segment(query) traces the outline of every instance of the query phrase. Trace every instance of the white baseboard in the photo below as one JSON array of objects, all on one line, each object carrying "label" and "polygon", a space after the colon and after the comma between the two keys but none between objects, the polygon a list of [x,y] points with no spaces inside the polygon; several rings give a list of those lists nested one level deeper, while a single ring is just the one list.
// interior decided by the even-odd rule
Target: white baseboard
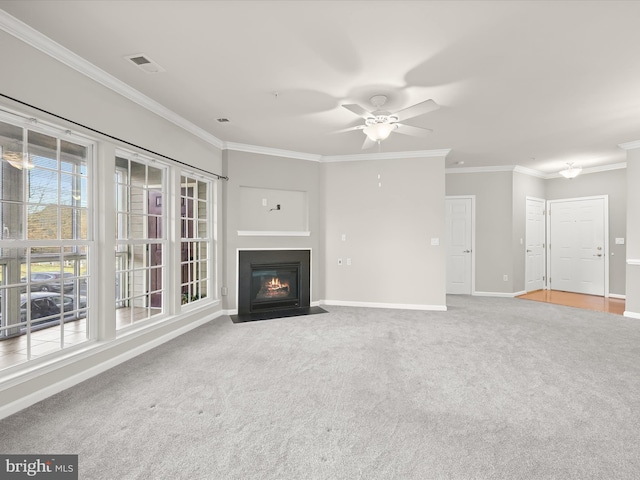
[{"label": "white baseboard", "polygon": [[[29,394],[11,403],[0,406],[0,419],[5,418],[49,397],[102,373],[120,364],[184,334],[221,316],[223,312],[219,311],[210,315],[206,315],[201,318],[176,329],[168,333],[136,347],[108,360],[62,380]],[[10,388],[38,377],[46,375],[50,372],[76,362],[81,362],[85,359],[117,347],[131,339],[128,335],[121,339],[97,344],[78,355],[57,363],[53,361],[50,366],[26,375],[17,375],[14,380],[2,385],[3,389]],[[142,334],[149,332],[142,330]]]},{"label": "white baseboard", "polygon": [[346,306],[353,307],[376,308],[400,309],[407,310],[438,311],[447,311],[446,305],[434,305],[412,304],[381,303],[334,300],[323,300],[318,303],[329,306]]},{"label": "white baseboard", "polygon": [[622,299],[626,299],[626,295],[617,294],[609,293],[609,298]]},{"label": "white baseboard", "polygon": [[481,292],[477,291],[472,293],[472,295],[476,296],[499,297],[507,298],[511,298],[526,294],[528,292],[524,291],[510,293],[506,292]]},{"label": "white baseboard", "polygon": [[624,316],[630,318],[636,319],[640,319],[640,313],[632,312],[628,311],[624,311]]}]

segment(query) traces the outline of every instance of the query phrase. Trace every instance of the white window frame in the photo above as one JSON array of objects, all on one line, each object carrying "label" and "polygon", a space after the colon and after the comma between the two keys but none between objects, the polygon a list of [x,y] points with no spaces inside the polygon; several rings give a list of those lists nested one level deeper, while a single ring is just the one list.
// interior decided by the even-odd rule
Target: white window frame
[{"label": "white window frame", "polygon": [[[177,270],[176,283],[179,296],[178,305],[181,311],[188,311],[206,304],[217,302],[217,286],[218,282],[217,273],[217,190],[219,181],[215,178],[183,168],[177,171],[179,189],[176,196],[180,206],[182,199],[182,176],[196,181],[206,183],[207,187],[206,203],[207,209],[205,220],[208,226],[206,237],[196,237],[192,238],[182,237],[182,214],[180,207],[178,211],[177,236],[178,241],[176,259]],[[207,292],[206,296],[182,304],[182,267],[183,263],[181,254],[182,244],[186,241],[206,242],[207,248]]]},{"label": "white window frame", "polygon": [[[95,166],[97,151],[97,140],[63,127],[3,109],[0,112],[0,121],[17,126],[23,130],[22,150],[23,156],[28,154],[28,131],[58,138],[56,153],[58,162],[61,154],[59,146],[61,141],[67,141],[87,148],[86,163],[86,212],[86,238],[64,239],[29,240],[27,227],[28,205],[28,192],[26,187],[23,192],[22,206],[23,238],[0,239],[0,249],[24,249],[32,247],[58,247],[62,249],[67,246],[85,246],[87,250],[87,278],[87,305],[85,322],[86,334],[84,341],[66,346],[64,342],[65,322],[60,322],[61,336],[59,349],[33,358],[31,338],[34,332],[29,323],[25,332],[27,348],[27,360],[5,368],[2,372],[16,368],[22,368],[47,362],[54,358],[66,355],[71,351],[84,349],[91,342],[97,339],[97,325],[95,288],[92,279],[96,278],[97,255],[95,238],[96,222],[97,191],[95,177]],[[57,231],[61,232],[61,218],[59,213],[56,220]],[[29,249],[24,257],[27,264],[31,261]],[[57,177],[63,172],[58,164]],[[53,205],[62,206],[58,192],[58,202]],[[23,176],[23,185],[27,185],[26,176]],[[27,281],[25,286],[30,289],[31,282]],[[31,310],[28,302],[27,311]]]},{"label": "white window frame", "polygon": [[[146,234],[144,238],[131,238],[131,232],[127,231],[127,239],[117,238],[117,233],[120,226],[120,212],[117,202],[114,211],[116,215],[115,230],[116,234],[115,243],[115,260],[119,254],[120,246],[125,245],[129,248],[146,245],[157,244],[162,245],[162,286],[161,290],[162,296],[162,304],[160,313],[152,315],[140,320],[132,320],[128,325],[118,328],[116,325],[116,336],[126,334],[130,331],[166,319],[171,313],[171,305],[170,296],[172,289],[168,271],[170,264],[170,227],[169,220],[171,216],[171,202],[169,201],[172,196],[169,180],[172,166],[168,164],[150,156],[128,150],[117,148],[115,154],[115,158],[121,158],[163,171],[161,188],[163,201],[162,228],[162,239],[148,238],[147,224],[143,227]],[[148,215],[148,206],[144,206],[145,215]],[[114,176],[117,172],[117,165],[114,161],[115,170]],[[149,184],[145,184],[144,189],[148,191]],[[134,296],[126,298],[133,300],[138,297]],[[131,182],[126,185],[131,188]],[[116,267],[116,277],[119,270]],[[143,269],[149,271],[150,267]],[[129,267],[126,271],[132,271]],[[147,295],[151,292],[146,291]],[[117,301],[114,297],[113,301]]]}]

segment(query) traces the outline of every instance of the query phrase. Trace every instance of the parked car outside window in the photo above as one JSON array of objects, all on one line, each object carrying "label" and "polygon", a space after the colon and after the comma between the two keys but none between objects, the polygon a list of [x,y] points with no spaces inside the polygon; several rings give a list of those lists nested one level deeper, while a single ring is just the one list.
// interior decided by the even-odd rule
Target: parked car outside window
[{"label": "parked car outside window", "polygon": [[[31,292],[48,292],[46,291],[59,292],[63,291],[66,293],[70,293],[74,288],[73,274],[65,272],[63,275],[61,283],[61,276],[60,272],[39,272],[31,274],[30,281]],[[21,282],[26,283],[26,277],[22,277]],[[26,291],[26,287],[24,287],[22,291]]]}]

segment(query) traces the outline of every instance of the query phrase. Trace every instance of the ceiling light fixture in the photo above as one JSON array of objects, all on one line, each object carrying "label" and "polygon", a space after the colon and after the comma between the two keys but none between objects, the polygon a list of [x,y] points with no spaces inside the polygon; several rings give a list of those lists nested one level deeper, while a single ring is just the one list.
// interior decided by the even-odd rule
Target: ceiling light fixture
[{"label": "ceiling light fixture", "polygon": [[367,121],[367,126],[363,130],[370,140],[377,142],[387,139],[392,131],[397,128],[397,125],[392,123],[388,123],[391,117],[383,116],[385,118],[380,122],[377,121],[379,117],[378,117],[372,122]]},{"label": "ceiling light fixture", "polygon": [[25,163],[24,157],[22,152],[5,150],[6,149],[0,145],[0,159],[7,162],[15,168],[20,170],[25,169],[31,169],[35,166],[32,163],[27,161]]},{"label": "ceiling light fixture", "polygon": [[582,171],[582,167],[574,167],[574,163],[573,162],[571,163],[567,163],[568,168],[565,169],[560,171],[559,174],[568,179],[572,179],[579,175]]}]

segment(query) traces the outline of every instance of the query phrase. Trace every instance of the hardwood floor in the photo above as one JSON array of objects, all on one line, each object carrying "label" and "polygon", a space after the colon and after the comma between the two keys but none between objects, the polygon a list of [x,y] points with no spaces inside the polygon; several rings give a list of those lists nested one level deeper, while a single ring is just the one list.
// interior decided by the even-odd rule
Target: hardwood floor
[{"label": "hardwood floor", "polygon": [[605,312],[622,315],[625,309],[625,300],[621,299],[611,298],[560,291],[550,290],[539,290],[516,297],[522,299],[556,304],[570,306],[580,308]]},{"label": "hardwood floor", "polygon": [[[33,331],[28,340],[26,335],[7,338],[0,338],[0,369],[13,366],[55,351],[60,351],[62,347],[60,325]],[[140,320],[144,320],[162,312],[162,309],[148,308],[130,308],[126,307],[116,309],[116,329],[122,328]],[[87,340],[86,325],[86,320],[82,318],[77,320],[64,323],[64,346],[70,346]],[[26,343],[30,341],[30,350]]]}]

